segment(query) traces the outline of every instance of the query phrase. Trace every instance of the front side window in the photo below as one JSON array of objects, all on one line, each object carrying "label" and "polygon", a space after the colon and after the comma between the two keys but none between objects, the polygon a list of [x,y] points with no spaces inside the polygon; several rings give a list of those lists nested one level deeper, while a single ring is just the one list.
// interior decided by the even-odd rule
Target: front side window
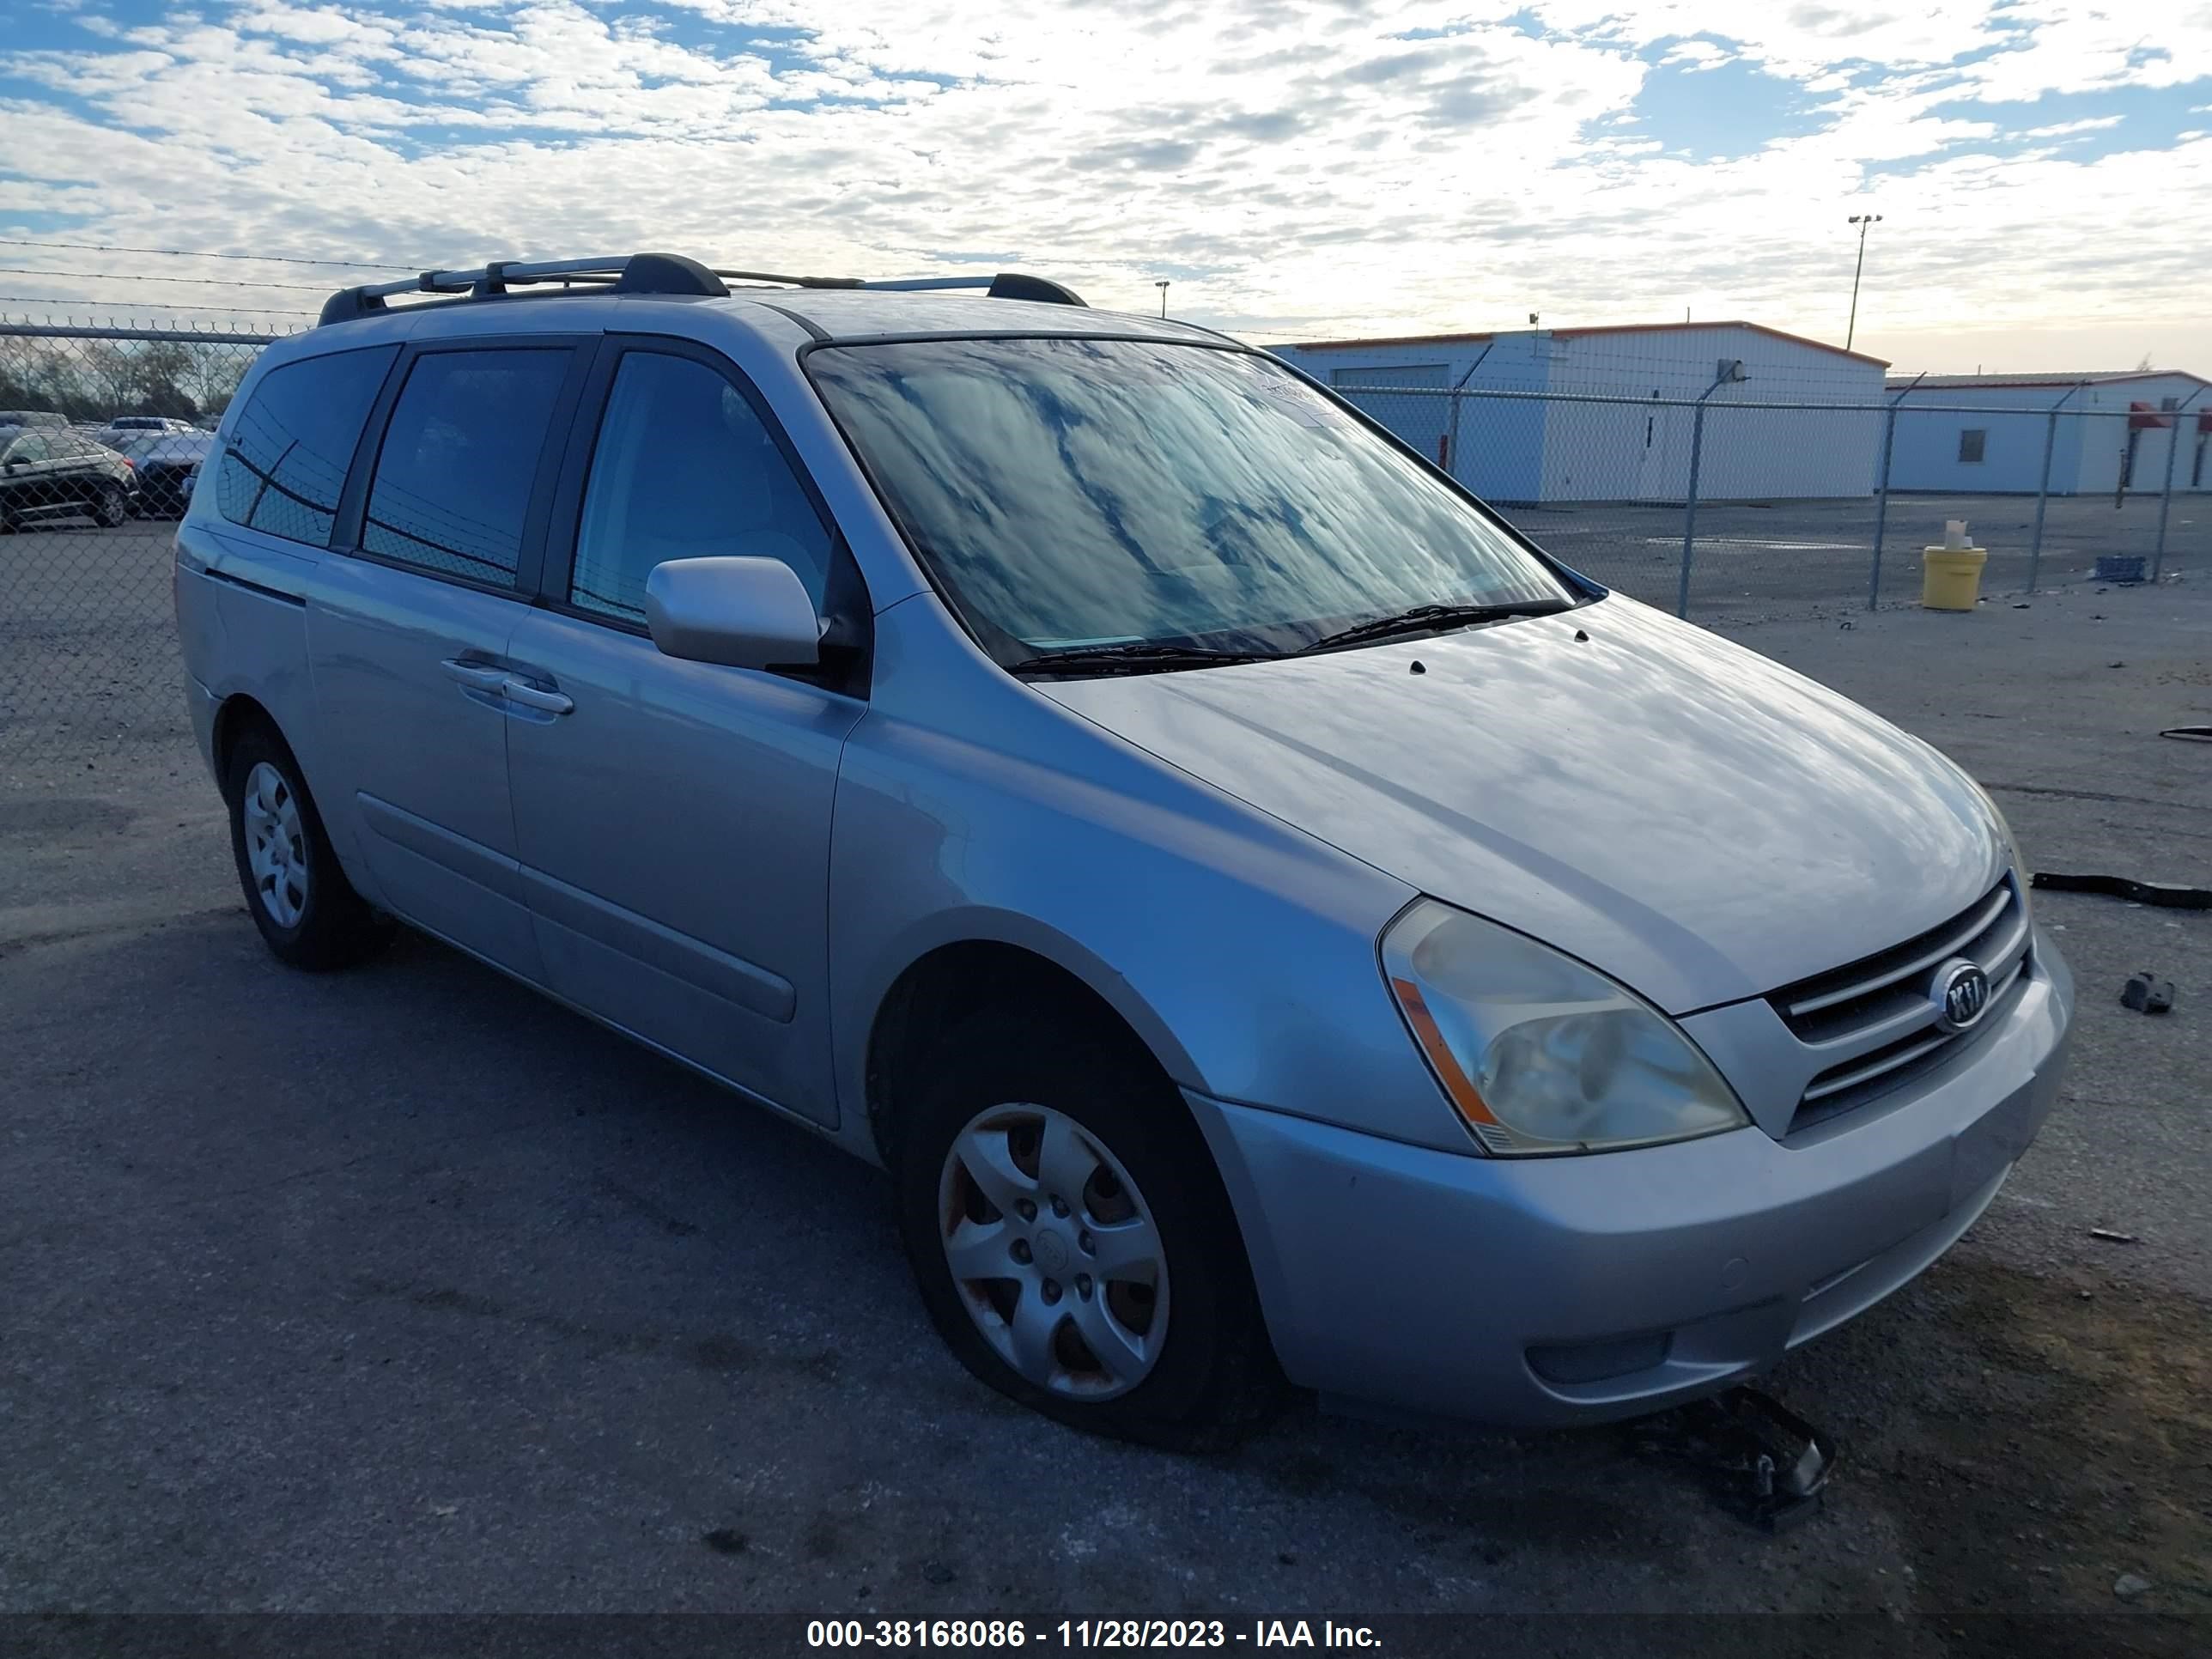
[{"label": "front side window", "polygon": [[660,353],[635,350],[623,356],[612,385],[585,494],[569,597],[582,610],[642,623],[646,580],[656,564],[699,556],[753,556],[779,559],[795,570],[820,611],[830,561],[831,539],[781,451],[747,398],[719,373],[696,360]]},{"label": "front side window", "polygon": [[368,552],[440,574],[499,585],[513,581],[518,568],[527,509],[556,402],[572,355],[566,348],[450,351],[426,354],[416,360],[392,412],[368,499],[362,546]]},{"label": "front side window", "polygon": [[7,449],[4,459],[6,465],[27,465],[49,459],[52,453],[49,439],[34,433],[20,437]]},{"label": "front side window", "polygon": [[394,346],[361,349],[310,358],[276,368],[263,378],[235,422],[216,477],[216,509],[225,520],[290,540],[327,547],[342,491],[363,423],[398,349]]},{"label": "front side window", "polygon": [[1574,597],[1536,556],[1419,465],[1285,369],[1261,356],[1179,344],[1065,339],[936,341],[824,349],[809,354],[808,369],[933,577],[987,649],[1005,664],[1060,652],[1149,643],[1273,654],[1419,605],[1560,605]]}]

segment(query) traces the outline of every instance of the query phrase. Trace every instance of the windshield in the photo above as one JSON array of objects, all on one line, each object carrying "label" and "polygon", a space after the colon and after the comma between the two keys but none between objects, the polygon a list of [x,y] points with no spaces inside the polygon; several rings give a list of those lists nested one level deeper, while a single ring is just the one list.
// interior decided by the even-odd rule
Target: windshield
[{"label": "windshield", "polygon": [[1216,349],[1144,342],[1000,338],[826,348],[809,355],[808,368],[932,574],[981,641],[1002,664],[1105,646],[1164,644],[1268,654],[1296,649],[1351,626],[1425,605],[1557,605],[1575,598],[1534,556],[1419,465],[1270,359]]}]

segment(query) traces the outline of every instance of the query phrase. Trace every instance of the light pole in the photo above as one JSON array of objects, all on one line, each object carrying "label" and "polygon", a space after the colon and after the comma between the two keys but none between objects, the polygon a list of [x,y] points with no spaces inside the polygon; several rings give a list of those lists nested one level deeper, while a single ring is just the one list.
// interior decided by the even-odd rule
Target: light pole
[{"label": "light pole", "polygon": [[1850,306],[1850,323],[1847,328],[1846,350],[1850,349],[1855,336],[1856,312],[1861,277],[1863,270],[1864,247],[1867,231],[1871,223],[1881,222],[1883,216],[1877,214],[1850,216],[1848,222],[1859,228],[1859,242]]},{"label": "light pole", "polygon": [[1160,314],[1164,320],[1167,315],[1167,291],[1170,284],[1168,279],[1156,280],[1154,285],[1161,291]]}]

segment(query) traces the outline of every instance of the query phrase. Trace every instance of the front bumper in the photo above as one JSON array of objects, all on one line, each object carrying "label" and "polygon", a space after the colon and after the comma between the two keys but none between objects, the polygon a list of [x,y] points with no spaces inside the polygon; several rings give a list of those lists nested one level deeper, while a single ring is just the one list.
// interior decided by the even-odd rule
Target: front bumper
[{"label": "front bumper", "polygon": [[1771,1365],[1789,1350],[1868,1308],[1935,1261],[1984,1211],[2051,1109],[2060,1082],[2072,1005],[2071,977],[2047,939],[2038,939],[2036,975],[2004,1022],[1953,1065],[1831,1124],[1807,1145],[1782,1143],[1755,1127],[1654,1149],[1538,1159],[1494,1158],[1422,1148],[1256,1108],[1187,1094],[1218,1162],[1248,1246],[1268,1328],[1285,1370],[1295,1383],[1369,1406],[1510,1425],[1555,1425],[1635,1415],[1709,1393]]}]

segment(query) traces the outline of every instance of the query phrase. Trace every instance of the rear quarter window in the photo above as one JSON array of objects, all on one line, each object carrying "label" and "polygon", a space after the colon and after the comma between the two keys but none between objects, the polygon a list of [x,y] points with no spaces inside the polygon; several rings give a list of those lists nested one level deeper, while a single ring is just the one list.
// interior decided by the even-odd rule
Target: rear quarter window
[{"label": "rear quarter window", "polygon": [[340,496],[367,415],[398,349],[396,345],[361,349],[303,360],[276,368],[263,378],[234,423],[216,477],[216,507],[223,519],[282,538],[317,546],[328,546]]}]

